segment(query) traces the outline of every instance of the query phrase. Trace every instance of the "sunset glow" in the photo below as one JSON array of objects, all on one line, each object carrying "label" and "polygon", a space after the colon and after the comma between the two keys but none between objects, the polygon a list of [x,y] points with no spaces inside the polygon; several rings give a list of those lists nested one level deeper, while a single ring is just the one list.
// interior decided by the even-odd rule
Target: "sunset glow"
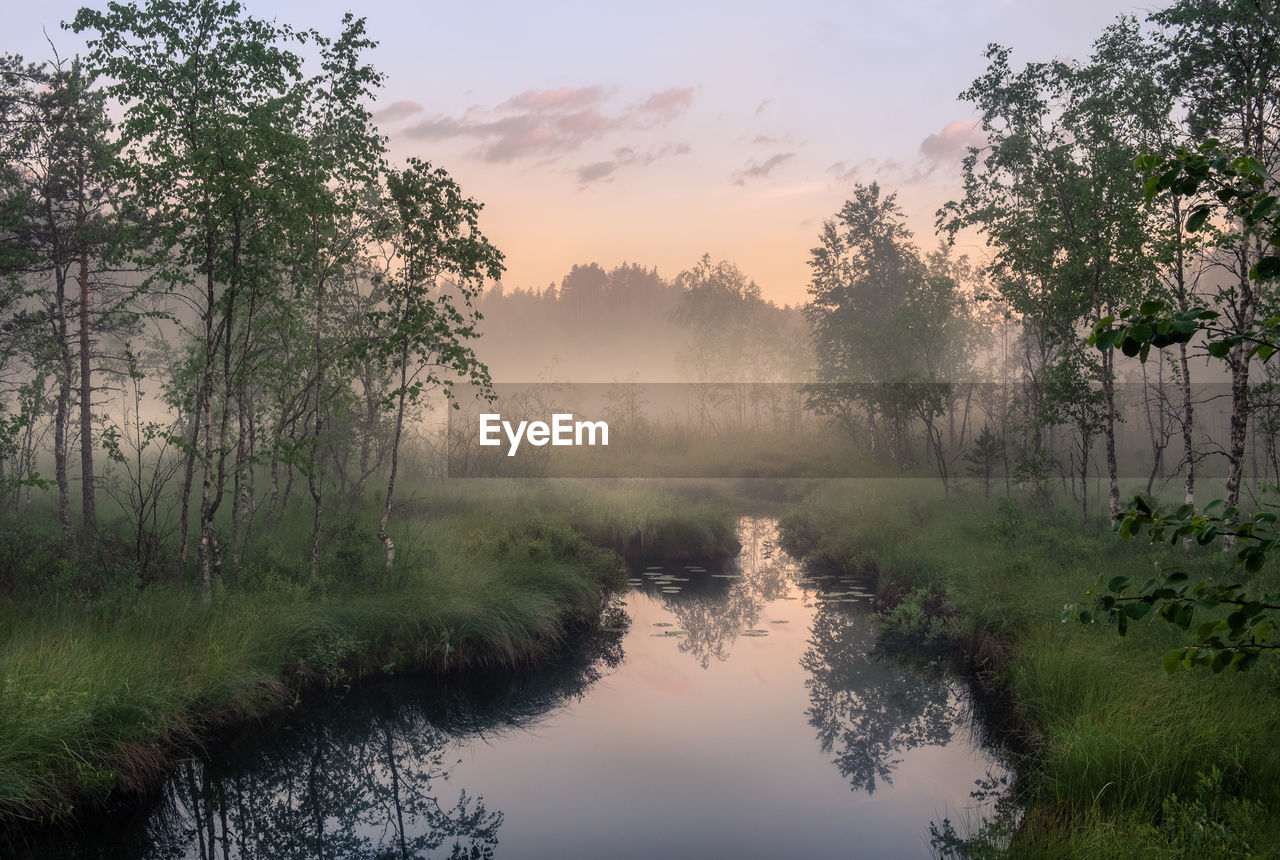
[{"label": "sunset glow", "polygon": [[[959,161],[968,145],[981,142],[971,106],[956,97],[983,69],[987,43],[1013,44],[1022,59],[1084,58],[1098,32],[1118,15],[1140,13],[1132,4],[1097,1],[1077,4],[992,2],[803,3],[784,12],[774,4],[658,3],[626,8],[575,4],[417,5],[374,1],[355,9],[380,45],[370,57],[387,79],[374,113],[395,157],[419,156],[448,169],[485,208],[485,231],[508,258],[507,287],[542,287],[559,281],[576,263],[641,263],[670,278],[705,254],[733,261],[778,303],[801,303],[809,277],[807,258],[822,221],[838,210],[854,182],[876,179],[898,195],[923,249],[934,246],[934,212],[959,191]],[[57,29],[79,4],[58,0],[20,6],[5,15],[11,48],[33,60],[49,53],[42,26],[64,56],[83,49],[76,35]],[[350,5],[331,1],[298,5],[264,0],[247,4],[252,14],[330,32]],[[981,257],[972,236],[959,251]]]}]

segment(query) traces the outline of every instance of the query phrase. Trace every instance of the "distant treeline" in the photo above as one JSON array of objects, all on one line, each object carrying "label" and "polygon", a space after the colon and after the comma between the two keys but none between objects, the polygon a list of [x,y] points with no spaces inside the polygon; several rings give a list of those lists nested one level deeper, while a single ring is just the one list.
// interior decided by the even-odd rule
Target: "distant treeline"
[{"label": "distant treeline", "polygon": [[512,382],[557,381],[584,382],[670,382],[704,380],[804,381],[812,377],[812,359],[808,344],[808,330],[799,308],[779,307],[761,297],[760,289],[731,263],[712,264],[708,256],[669,280],[638,264],[624,263],[608,271],[596,262],[574,266],[558,285],[551,283],[544,290],[492,288],[480,299],[482,343],[478,350],[495,380]]}]

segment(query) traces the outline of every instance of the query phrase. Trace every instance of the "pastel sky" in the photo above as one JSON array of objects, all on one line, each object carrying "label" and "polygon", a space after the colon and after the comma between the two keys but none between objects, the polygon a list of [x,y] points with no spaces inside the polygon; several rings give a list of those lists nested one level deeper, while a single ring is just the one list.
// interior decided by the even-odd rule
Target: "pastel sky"
[{"label": "pastel sky", "polygon": [[[468,193],[484,203],[483,230],[508,257],[508,287],[557,283],[573,264],[639,262],[671,277],[706,253],[734,262],[777,302],[804,302],[809,255],[823,220],[837,212],[854,182],[876,180],[898,194],[922,248],[934,247],[933,212],[959,191],[959,157],[974,138],[974,111],[956,97],[984,69],[983,52],[990,41],[1013,46],[1015,61],[1087,57],[1093,39],[1119,14],[1144,14],[1141,7],[1109,0],[1014,0],[854,2],[732,3],[674,2],[616,3],[413,3],[366,0],[357,10],[380,45],[370,59],[389,78],[374,108],[396,158],[417,155],[448,169]],[[38,59],[49,56],[42,25],[65,56],[83,48],[77,36],[57,29],[82,3],[51,0],[10,6],[0,50]],[[246,0],[250,14],[333,33],[350,1],[322,0],[301,4],[270,0]],[[983,249],[971,243],[960,250],[980,257]]]}]

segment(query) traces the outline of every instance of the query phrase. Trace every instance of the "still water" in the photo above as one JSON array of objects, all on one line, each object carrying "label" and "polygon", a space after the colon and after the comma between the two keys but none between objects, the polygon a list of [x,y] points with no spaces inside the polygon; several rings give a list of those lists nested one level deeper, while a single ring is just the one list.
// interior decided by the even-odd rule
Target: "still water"
[{"label": "still water", "polygon": [[136,822],[71,850],[77,856],[180,858],[390,857],[507,858],[906,858],[930,856],[930,826],[946,819],[974,826],[990,809],[970,794],[1010,777],[998,751],[984,746],[963,682],[942,672],[875,655],[867,583],[808,573],[774,546],[776,522],[747,519],[740,522],[741,557],[725,565],[642,563],[608,615],[609,629],[543,671],[459,686],[404,679],[309,708],[271,732],[179,768],[156,805]]}]

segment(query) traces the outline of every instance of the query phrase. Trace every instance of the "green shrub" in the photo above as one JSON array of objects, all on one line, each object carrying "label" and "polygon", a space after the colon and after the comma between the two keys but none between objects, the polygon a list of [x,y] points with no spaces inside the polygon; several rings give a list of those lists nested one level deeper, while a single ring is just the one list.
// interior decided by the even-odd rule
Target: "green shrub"
[{"label": "green shrub", "polygon": [[1193,800],[1183,800],[1173,793],[1164,802],[1157,834],[1172,856],[1213,860],[1250,857],[1254,847],[1250,843],[1266,810],[1264,805],[1250,799],[1227,795],[1222,772],[1215,766],[1197,775]]}]

